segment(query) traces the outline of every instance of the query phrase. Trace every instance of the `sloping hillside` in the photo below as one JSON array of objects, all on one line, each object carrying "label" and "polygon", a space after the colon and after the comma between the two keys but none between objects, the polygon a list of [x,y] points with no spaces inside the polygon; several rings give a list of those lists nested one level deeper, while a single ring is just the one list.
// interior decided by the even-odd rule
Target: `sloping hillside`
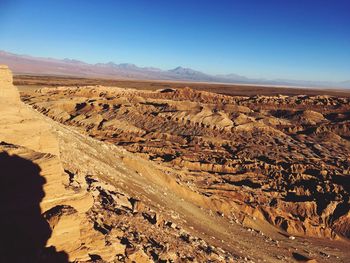
[{"label": "sloping hillside", "polygon": [[[259,261],[274,262],[278,261],[293,262],[297,259],[316,259],[320,262],[345,262],[349,256],[347,240],[334,240],[307,238],[302,235],[298,236],[272,226],[246,205],[243,214],[237,212],[243,207],[236,202],[227,202],[216,189],[206,189],[212,193],[203,194],[191,181],[185,182],[188,170],[198,174],[196,163],[190,160],[197,157],[194,150],[192,156],[188,155],[183,162],[176,162],[171,152],[167,155],[158,150],[160,142],[189,144],[184,138],[170,134],[166,137],[153,138],[157,131],[145,136],[147,144],[143,151],[137,151],[129,144],[128,151],[117,145],[140,137],[144,130],[140,125],[154,125],[151,115],[157,117],[156,109],[166,110],[170,106],[177,109],[172,121],[179,127],[186,125],[188,132],[197,125],[197,129],[220,130],[232,125],[249,129],[249,122],[253,121],[246,106],[239,106],[225,109],[243,111],[232,123],[232,116],[220,111],[210,114],[210,105],[204,107],[195,102],[208,96],[220,100],[220,96],[213,96],[207,93],[200,95],[190,90],[180,92],[135,94],[132,90],[117,90],[118,98],[111,99],[107,88],[94,88],[41,90],[34,94],[24,94],[23,98],[39,111],[50,117],[44,116],[19,100],[18,92],[12,84],[12,76],[7,67],[1,66],[0,71],[0,163],[3,168],[1,175],[3,191],[1,195],[4,205],[0,211],[2,234],[0,244],[6,253],[1,254],[0,262],[22,262],[25,257],[33,262],[65,262],[69,261],[84,262],[236,262]],[[320,116],[311,112],[293,115],[294,120],[322,121]],[[115,107],[124,111],[125,119],[113,118],[104,121],[108,110]],[[210,169],[222,169],[211,165],[199,166],[204,175],[212,174],[215,181],[217,176]],[[139,109],[149,113],[143,121],[141,117],[138,123],[133,122]],[[182,95],[189,99],[186,103],[178,103]],[[159,99],[169,101],[168,106],[160,103]],[[258,125],[264,132],[267,124]],[[149,151],[152,161],[145,155],[145,151]],[[245,185],[240,185],[240,189],[250,189]],[[214,138],[210,145],[216,146]],[[171,160],[175,164],[163,162]],[[135,116],[128,119],[128,114]]]}]

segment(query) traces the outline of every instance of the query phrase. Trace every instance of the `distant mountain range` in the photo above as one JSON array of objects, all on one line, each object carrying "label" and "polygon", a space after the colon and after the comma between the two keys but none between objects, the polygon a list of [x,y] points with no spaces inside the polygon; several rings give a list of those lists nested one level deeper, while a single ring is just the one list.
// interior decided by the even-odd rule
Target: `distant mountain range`
[{"label": "distant mountain range", "polygon": [[168,70],[163,70],[151,67],[138,67],[137,65],[128,63],[116,64],[114,62],[91,64],[73,59],[59,59],[35,57],[24,55],[19,55],[4,51],[0,51],[0,64],[5,64],[9,66],[15,74],[30,74],[53,75],[59,75],[83,77],[117,78],[130,79],[157,80],[173,80],[182,81],[205,82],[231,83],[246,84],[270,85],[289,86],[313,87],[336,88],[350,88],[350,80],[341,82],[332,82],[287,80],[283,79],[273,80],[248,78],[237,74],[217,75],[212,75],[208,74],[188,68],[178,67]]}]

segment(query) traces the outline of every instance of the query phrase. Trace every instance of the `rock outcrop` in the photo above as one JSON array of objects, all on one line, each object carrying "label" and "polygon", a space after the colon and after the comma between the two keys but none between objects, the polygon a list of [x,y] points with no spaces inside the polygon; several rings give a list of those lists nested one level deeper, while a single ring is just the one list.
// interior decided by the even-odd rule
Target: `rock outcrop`
[{"label": "rock outcrop", "polygon": [[[347,130],[350,106],[348,98],[316,96],[277,96],[233,97],[197,91],[187,88],[175,90],[143,91],[98,87],[63,87],[54,89],[40,89],[29,101],[36,109],[52,118],[68,125],[74,126],[98,139],[115,143],[134,153],[142,153],[145,157],[167,166],[182,169],[181,175],[176,175],[180,184],[188,185],[195,191],[203,195],[217,198],[228,205],[223,209],[225,214],[238,213],[243,219],[246,214],[258,213],[260,218],[294,235],[303,235],[334,238],[341,236],[349,237],[347,227],[349,207],[349,190],[345,182],[348,178],[350,146]],[[332,155],[337,154],[337,161]]]},{"label": "rock outcrop", "polygon": [[[349,258],[348,241],[342,237],[349,234],[349,219],[347,178],[348,172],[347,111],[347,102],[337,98],[258,98],[242,97],[236,98],[186,89],[151,92],[99,87],[41,89],[36,92],[24,92],[21,97],[27,104],[21,103],[16,88],[11,84],[12,76],[7,67],[0,67],[0,177],[2,189],[0,195],[3,202],[0,211],[0,250],[0,262],[173,262],[257,262],[294,261],[297,257],[323,262],[344,262]],[[302,109],[280,111],[270,107],[271,102],[287,105],[296,99],[301,101]],[[335,112],[312,112],[305,106],[317,102],[329,105]],[[304,235],[339,238],[333,241],[305,239]],[[336,153],[338,158],[331,158],[331,153]],[[304,145],[306,135],[310,143]],[[310,120],[300,125],[300,120]]]},{"label": "rock outcrop", "polygon": [[[3,258],[2,262],[23,262],[15,254],[19,253],[24,258],[31,258],[32,262],[46,262],[84,260],[90,259],[89,253],[98,250],[103,251],[102,255],[108,259],[115,254],[112,249],[106,250],[104,236],[94,229],[94,224],[87,219],[86,213],[93,205],[93,196],[85,189],[77,191],[69,186],[69,176],[64,170],[60,156],[60,147],[59,142],[53,131],[53,127],[41,116],[20,101],[18,90],[12,84],[12,74],[6,66],[0,66],[0,151],[2,164],[6,165],[1,172],[2,187],[6,189],[5,200],[11,200],[11,205],[1,210],[1,218],[12,217],[14,222],[11,229],[6,229],[6,224],[1,226],[7,234],[2,237],[1,244],[7,243],[6,237],[16,236],[16,228],[20,229],[28,223],[27,228],[18,234],[20,239],[22,234],[24,240],[17,252],[15,245],[6,247],[10,253]],[[46,224],[47,220],[52,221],[51,211],[59,211],[60,217],[55,219],[55,224]],[[29,177],[37,178],[38,183],[34,184]],[[45,235],[37,242],[37,235]],[[33,167],[28,170],[17,166]],[[27,246],[27,250],[21,252],[21,248]],[[37,207],[32,211],[27,209],[29,207]],[[20,190],[16,188],[17,184],[22,185]],[[39,195],[37,199],[33,200],[34,195]],[[16,206],[18,211],[11,212]],[[68,212],[63,209],[69,207]],[[33,241],[35,247],[31,248]],[[16,193],[23,190],[22,194]],[[84,249],[80,248],[84,243]],[[9,178],[13,176],[16,180]],[[56,250],[61,252],[56,254]]]},{"label": "rock outcrop", "polygon": [[[104,144],[66,128],[41,115],[20,101],[18,90],[12,85],[12,74],[7,67],[1,65],[0,100],[0,159],[1,173],[0,178],[2,189],[0,196],[4,203],[0,212],[0,231],[1,262],[119,262],[148,262],[174,260],[202,260],[220,258],[230,261],[241,258],[223,250],[209,249],[214,252],[202,253],[212,247],[201,238],[189,234],[185,229],[166,219],[171,216],[160,216],[158,211],[160,203],[155,204],[140,196],[142,191],[154,199],[166,190],[170,179],[163,178],[160,171],[146,163],[138,166],[142,161],[111,145]],[[163,186],[144,181],[141,172],[148,177],[154,172],[161,176],[156,181]],[[139,177],[139,182],[129,181]],[[107,183],[114,180],[115,184]],[[177,186],[175,180],[172,185]]]},{"label": "rock outcrop", "polygon": [[0,98],[3,103],[7,102],[18,103],[20,102],[19,93],[17,89],[13,86],[13,79],[12,74],[8,67],[5,65],[0,65],[0,87],[1,85],[0,94]]}]

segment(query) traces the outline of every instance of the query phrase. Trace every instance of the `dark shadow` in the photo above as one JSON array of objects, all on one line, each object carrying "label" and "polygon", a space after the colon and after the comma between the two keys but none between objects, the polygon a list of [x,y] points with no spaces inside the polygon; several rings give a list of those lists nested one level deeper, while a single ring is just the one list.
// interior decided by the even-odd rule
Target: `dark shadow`
[{"label": "dark shadow", "polygon": [[248,179],[244,179],[239,181],[233,181],[225,179],[224,180],[225,182],[232,185],[239,186],[246,186],[251,188],[256,189],[261,187],[261,184],[257,183],[254,182]]},{"label": "dark shadow", "polygon": [[48,223],[41,214],[40,203],[45,195],[42,186],[47,182],[40,174],[41,168],[30,161],[17,156],[11,156],[4,152],[0,153],[0,199],[1,203],[0,210],[0,262],[50,262],[59,263],[68,262],[68,257],[66,253],[56,251],[55,247],[45,247],[47,242],[50,237],[52,232]]},{"label": "dark shadow", "polygon": [[309,260],[311,259],[301,254],[294,252],[292,254],[294,259],[298,261],[304,261],[304,262]]}]

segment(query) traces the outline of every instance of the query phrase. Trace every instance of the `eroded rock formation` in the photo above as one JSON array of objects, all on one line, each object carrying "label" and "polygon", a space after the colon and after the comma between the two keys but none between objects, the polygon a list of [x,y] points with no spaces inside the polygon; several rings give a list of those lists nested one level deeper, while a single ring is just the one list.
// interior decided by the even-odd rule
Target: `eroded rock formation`
[{"label": "eroded rock formation", "polygon": [[[158,178],[160,186],[143,180],[129,181],[143,173],[149,178],[151,172],[162,174],[157,168],[134,157],[112,145],[104,144],[66,128],[39,114],[20,101],[18,91],[12,84],[12,74],[7,67],[1,65],[0,76],[1,80],[0,87],[1,94],[0,101],[0,144],[1,186],[4,188],[1,193],[1,199],[4,203],[1,210],[1,234],[0,241],[1,249],[0,262],[7,262],[126,262],[149,262],[169,260],[173,261],[194,259],[202,261],[207,259],[232,261],[235,257],[239,260],[242,257],[210,245],[203,239],[195,236],[173,221],[182,221],[178,217],[172,220],[170,214],[177,215],[175,210],[161,216],[159,205],[167,206],[161,200],[157,203],[142,196],[142,190],[154,199],[168,188],[166,184],[161,182],[167,178]],[[142,164],[136,170],[135,163]]]},{"label": "eroded rock formation", "polygon": [[41,89],[32,97],[27,99],[36,109],[54,119],[66,124],[77,127],[91,136],[120,145],[129,151],[144,154],[147,158],[171,167],[177,167],[182,171],[175,176],[180,184],[190,185],[193,190],[202,195],[214,197],[229,204],[221,210],[224,214],[238,213],[242,221],[246,214],[256,214],[260,218],[292,234],[335,238],[337,235],[349,237],[349,170],[350,142],[349,99],[325,96],[277,96],[233,97],[192,90],[188,88],[176,90],[141,91],[99,87],[65,88]]},{"label": "eroded rock formation", "polygon": [[[263,97],[231,97],[186,89],[151,92],[99,87],[41,89],[34,93],[23,93],[22,99],[38,111],[19,101],[18,92],[11,82],[11,72],[5,67],[0,68],[0,163],[2,168],[1,179],[6,190],[2,192],[2,199],[10,202],[1,209],[1,227],[9,230],[0,239],[1,248],[7,248],[0,261],[21,262],[24,254],[38,262],[216,262],[279,261],[292,262],[296,259],[315,259],[321,262],[344,262],[349,258],[348,241],[342,237],[349,237],[348,177],[349,173],[348,102],[347,98]],[[341,240],[309,239],[304,235],[337,238]],[[17,245],[15,236],[23,237]],[[9,215],[14,220],[5,220]]]}]

